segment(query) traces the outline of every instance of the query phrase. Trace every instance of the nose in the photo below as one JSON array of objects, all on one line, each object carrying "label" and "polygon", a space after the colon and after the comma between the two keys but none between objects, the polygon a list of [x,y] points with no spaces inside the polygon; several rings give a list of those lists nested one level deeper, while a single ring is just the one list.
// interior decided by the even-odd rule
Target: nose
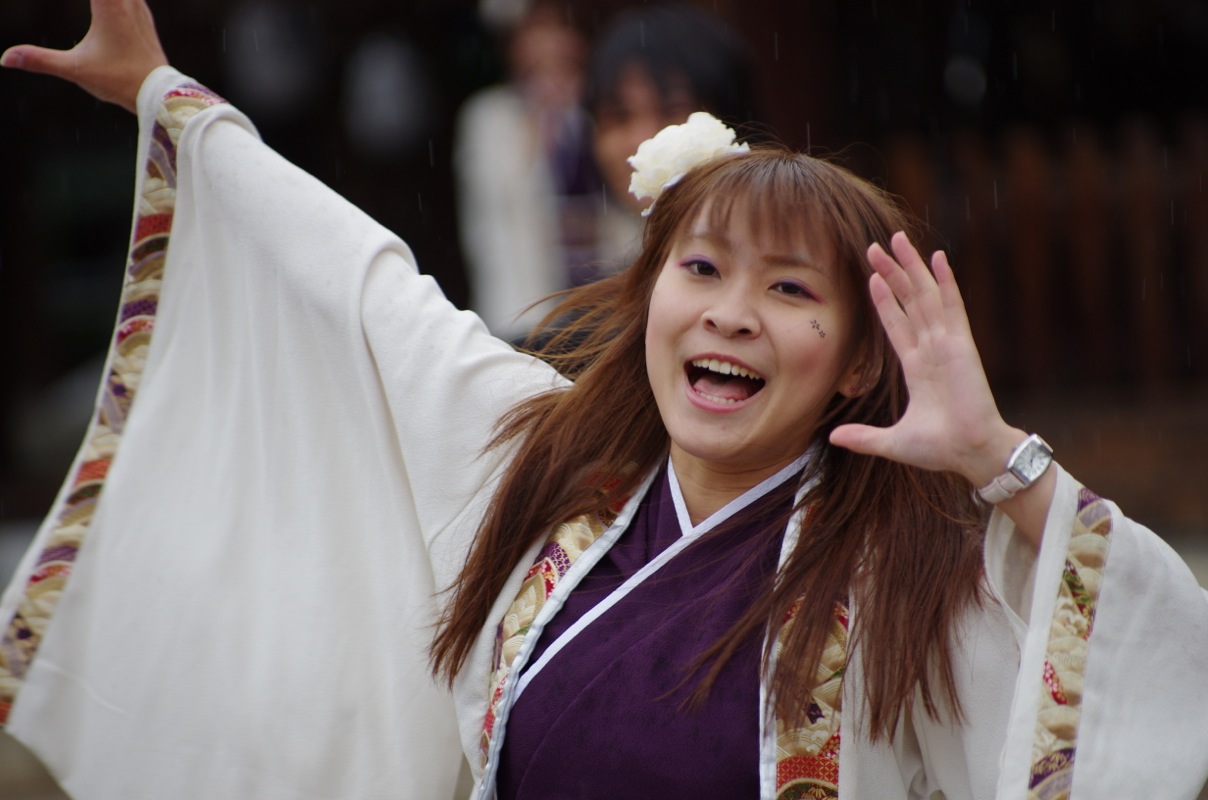
[{"label": "nose", "polygon": [[720,289],[702,315],[702,321],[706,328],[727,338],[756,336],[760,333],[761,327],[757,311],[743,287],[733,284],[725,290]]}]

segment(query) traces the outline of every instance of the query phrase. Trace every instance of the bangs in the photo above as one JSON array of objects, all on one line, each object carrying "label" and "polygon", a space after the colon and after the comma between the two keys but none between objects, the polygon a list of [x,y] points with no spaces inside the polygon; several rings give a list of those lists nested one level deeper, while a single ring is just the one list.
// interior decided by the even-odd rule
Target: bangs
[{"label": "bangs", "polygon": [[722,231],[729,226],[735,214],[743,214],[743,221],[762,241],[791,244],[806,236],[822,235],[833,238],[825,225],[819,225],[821,201],[810,165],[800,156],[792,154],[772,157],[736,157],[720,167],[711,177],[707,203],[702,201],[689,217],[694,220],[705,212],[709,228]]}]

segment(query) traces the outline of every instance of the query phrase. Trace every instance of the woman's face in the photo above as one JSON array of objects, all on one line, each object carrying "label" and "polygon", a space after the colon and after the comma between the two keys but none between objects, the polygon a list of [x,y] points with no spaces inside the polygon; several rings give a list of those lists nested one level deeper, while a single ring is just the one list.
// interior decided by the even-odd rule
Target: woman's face
[{"label": "woman's face", "polygon": [[735,204],[725,229],[712,229],[707,207],[683,232],[665,260],[652,292],[645,344],[649,379],[660,414],[670,436],[673,461],[681,475],[694,466],[734,474],[751,474],[750,486],[779,470],[806,450],[830,398],[855,383],[859,369],[847,357],[854,332],[853,303],[836,272],[833,246],[827,237],[805,230],[783,242],[752,229],[750,216],[741,201]]},{"label": "woman's face", "polygon": [[598,166],[609,190],[616,200],[636,210],[647,204],[648,200],[639,203],[629,192],[631,169],[627,159],[636,153],[638,146],[668,125],[682,124],[698,106],[686,81],[669,83],[667,94],[663,95],[645,68],[633,62],[622,71],[613,100],[603,103],[594,110],[596,122],[593,149]]},{"label": "woman's face", "polygon": [[511,70],[515,81],[521,88],[527,100],[539,110],[561,111],[581,103],[584,63],[586,46],[579,34],[556,17],[540,17],[529,22],[518,31],[509,51]]}]

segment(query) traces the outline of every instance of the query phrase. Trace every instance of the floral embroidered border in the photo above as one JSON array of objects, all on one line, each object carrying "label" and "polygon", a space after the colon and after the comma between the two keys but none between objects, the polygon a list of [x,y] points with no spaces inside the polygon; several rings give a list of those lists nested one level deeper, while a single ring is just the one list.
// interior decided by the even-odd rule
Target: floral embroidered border
[{"label": "floral embroidered border", "polygon": [[1078,508],[1051,628],[1042,678],[1043,686],[1034,741],[1028,800],[1066,800],[1071,790],[1081,709],[1081,699],[1089,641],[1093,628],[1097,601],[1112,530],[1111,511],[1107,503],[1083,487],[1079,493]]},{"label": "floral embroidered border", "polygon": [[152,131],[131,250],[128,257],[116,327],[111,344],[112,358],[98,400],[94,416],[85,435],[78,466],[68,480],[69,490],[49,513],[54,525],[31,573],[12,619],[7,623],[0,638],[0,724],[5,722],[69,579],[78,553],[84,542],[110,466],[120,444],[126,420],[137,391],[154,328],[164,264],[175,207],[177,143],[187,121],[204,108],[226,101],[203,87],[186,83],[166,93]]},{"label": "floral embroidered border", "polygon": [[490,679],[491,695],[483,725],[480,750],[484,768],[488,760],[497,712],[512,665],[533,622],[559,582],[575,562],[607,529],[609,522],[593,515],[585,515],[556,526],[534,563],[529,569],[517,595],[497,629],[492,673]]},{"label": "floral embroidered border", "polygon": [[[837,602],[834,609],[834,621],[828,635],[816,675],[819,685],[813,690],[807,714],[808,724],[794,728],[777,718],[776,800],[809,800],[838,797],[842,684],[846,668],[849,620],[848,608]],[[772,658],[777,658],[801,606],[799,600],[791,609],[777,636]]]}]

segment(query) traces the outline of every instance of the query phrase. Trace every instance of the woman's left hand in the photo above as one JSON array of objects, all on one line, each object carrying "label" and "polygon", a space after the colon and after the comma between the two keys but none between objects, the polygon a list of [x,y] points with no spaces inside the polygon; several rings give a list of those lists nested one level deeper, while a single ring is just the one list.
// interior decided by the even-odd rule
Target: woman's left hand
[{"label": "woman's left hand", "polygon": [[[981,486],[1000,472],[1006,456],[998,451],[1008,441],[1006,454],[1024,437],[1001,420],[972,337],[964,305],[944,252],[935,252],[930,270],[904,233],[896,233],[891,240],[892,256],[876,243],[869,248],[868,259],[875,272],[869,281],[872,298],[888,337],[900,359],[909,391],[909,406],[900,421],[888,429],[855,424],[839,426],[831,435],[831,443],[863,453],[879,456],[933,470],[954,470]],[[993,453],[987,475],[987,450]]]},{"label": "woman's left hand", "polygon": [[[905,412],[898,422],[887,429],[853,423],[837,427],[829,437],[833,445],[932,470],[959,472],[975,486],[984,486],[1004,471],[1010,452],[1027,437],[1027,433],[1004,422],[997,408],[971,333],[966,311],[945,253],[935,252],[929,268],[904,233],[897,233],[891,239],[892,256],[874,242],[867,254],[874,273],[870,279],[870,293],[888,337],[900,359],[910,398]],[[1038,543],[1054,486],[1052,469],[1038,484],[1001,505],[1027,536]]]}]

